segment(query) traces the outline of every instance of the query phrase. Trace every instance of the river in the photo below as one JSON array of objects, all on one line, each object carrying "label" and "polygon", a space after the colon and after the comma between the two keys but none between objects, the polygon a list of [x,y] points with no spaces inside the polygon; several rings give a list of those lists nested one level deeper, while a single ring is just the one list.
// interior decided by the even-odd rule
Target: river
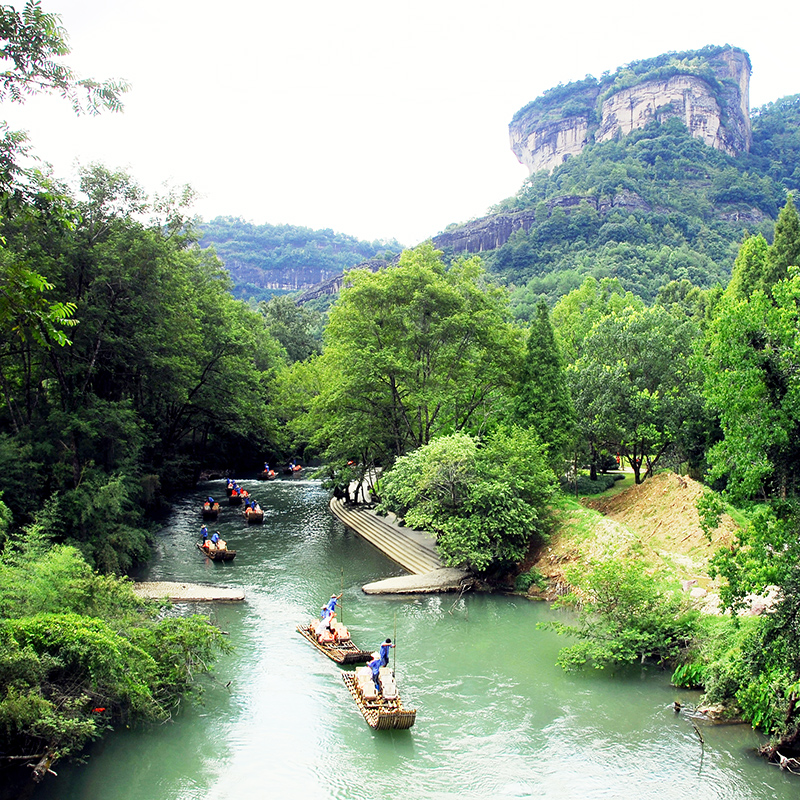
[{"label": "river", "polygon": [[[536,625],[556,616],[545,604],[497,595],[394,597],[366,596],[359,589],[366,582],[403,573],[398,567],[328,514],[326,494],[315,481],[291,478],[271,482],[241,481],[266,510],[264,526],[246,526],[238,508],[227,506],[222,482],[212,482],[178,500],[158,539],[157,552],[146,578],[220,583],[246,587],[246,603],[210,606],[210,611],[236,648],[201,679],[205,687],[203,704],[190,706],[168,723],[112,733],[90,749],[86,765],[57,765],[58,778],[48,778],[35,800],[215,800],[264,798],[420,800],[424,798],[546,798],[550,800],[795,800],[800,781],[765,763],[753,752],[762,739],[746,726],[717,726],[672,712],[674,699],[693,706],[698,694],[672,688],[663,672],[638,668],[623,674],[566,675],[554,663],[564,639]],[[341,679],[341,668],[311,647],[295,630],[296,623],[312,617],[329,596],[343,589],[341,616],[359,646],[374,649],[388,635],[398,643],[393,653],[398,685],[405,705],[418,710],[415,726],[408,731],[374,731],[365,724]],[[196,551],[202,498],[209,493],[223,501],[219,522],[210,524],[238,553],[233,563],[211,563]]]}]

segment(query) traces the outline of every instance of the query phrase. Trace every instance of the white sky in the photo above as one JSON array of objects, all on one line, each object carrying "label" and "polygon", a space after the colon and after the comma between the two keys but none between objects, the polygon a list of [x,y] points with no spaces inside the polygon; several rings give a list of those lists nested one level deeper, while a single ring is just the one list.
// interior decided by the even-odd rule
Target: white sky
[{"label": "white sky", "polygon": [[101,162],[114,169],[125,169],[150,192],[166,183],[191,185],[202,195],[194,210],[207,220],[219,215],[240,216],[251,222],[329,228],[367,240],[396,238],[409,247],[456,223],[484,215],[489,206],[516,193],[528,173],[509,149],[508,124],[517,110],[549,88],[668,51],[729,44],[748,50],[752,61],[751,108],[800,91],[800,78],[795,71],[799,12],[797,4],[744,2],[712,3],[684,0],[661,4],[631,0],[547,2],[532,0],[405,0],[391,3],[378,0],[227,0],[42,0],[43,9],[60,15],[73,51],[66,61],[81,77],[126,78],[132,85],[122,114],[77,118],[60,98],[34,98],[21,107],[7,104],[0,114],[14,127],[28,130],[37,155],[53,164],[59,178],[72,178],[77,163]]}]

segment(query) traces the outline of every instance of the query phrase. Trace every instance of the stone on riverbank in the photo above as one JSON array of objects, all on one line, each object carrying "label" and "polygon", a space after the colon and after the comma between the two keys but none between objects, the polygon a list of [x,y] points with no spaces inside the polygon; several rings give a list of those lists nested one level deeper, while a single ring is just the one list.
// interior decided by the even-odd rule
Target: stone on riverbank
[{"label": "stone on riverbank", "polygon": [[466,582],[471,585],[471,573],[463,570],[448,568],[441,568],[422,574],[396,577],[370,583],[363,586],[362,591],[367,594],[400,594],[433,593],[456,591],[460,591]]},{"label": "stone on riverbank", "polygon": [[141,597],[148,599],[167,599],[173,602],[187,602],[224,601],[230,602],[241,601],[245,599],[244,589],[239,587],[217,586],[205,584],[184,583],[159,581],[160,582],[134,582],[134,592]]}]

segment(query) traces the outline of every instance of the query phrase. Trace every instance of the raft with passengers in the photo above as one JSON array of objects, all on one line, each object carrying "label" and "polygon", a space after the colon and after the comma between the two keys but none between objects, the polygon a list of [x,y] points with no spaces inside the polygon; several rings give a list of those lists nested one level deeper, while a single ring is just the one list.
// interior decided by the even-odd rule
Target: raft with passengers
[{"label": "raft with passengers", "polygon": [[416,718],[416,709],[408,709],[404,707],[397,689],[394,672],[387,666],[378,668],[379,683],[374,680],[373,671],[370,666],[360,666],[353,672],[343,672],[342,677],[365,720],[371,728],[380,730],[391,729],[408,729],[413,726]]},{"label": "raft with passengers", "polygon": [[195,542],[196,546],[205,556],[214,561],[230,561],[234,559],[237,551],[228,549],[226,541],[221,538],[218,530],[209,537],[205,524],[201,530],[202,542]]}]

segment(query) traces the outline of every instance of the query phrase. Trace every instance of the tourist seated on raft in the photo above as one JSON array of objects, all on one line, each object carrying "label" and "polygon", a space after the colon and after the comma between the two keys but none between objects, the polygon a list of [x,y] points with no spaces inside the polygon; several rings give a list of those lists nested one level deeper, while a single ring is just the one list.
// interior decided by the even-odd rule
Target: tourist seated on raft
[{"label": "tourist seated on raft", "polygon": [[318,620],[312,623],[313,630],[318,642],[322,643],[322,637],[328,634],[330,630],[329,617],[325,616]]},{"label": "tourist seated on raft", "polygon": [[221,551],[225,551],[227,549],[225,541],[221,539],[218,530],[211,536],[210,543],[210,549]]}]

